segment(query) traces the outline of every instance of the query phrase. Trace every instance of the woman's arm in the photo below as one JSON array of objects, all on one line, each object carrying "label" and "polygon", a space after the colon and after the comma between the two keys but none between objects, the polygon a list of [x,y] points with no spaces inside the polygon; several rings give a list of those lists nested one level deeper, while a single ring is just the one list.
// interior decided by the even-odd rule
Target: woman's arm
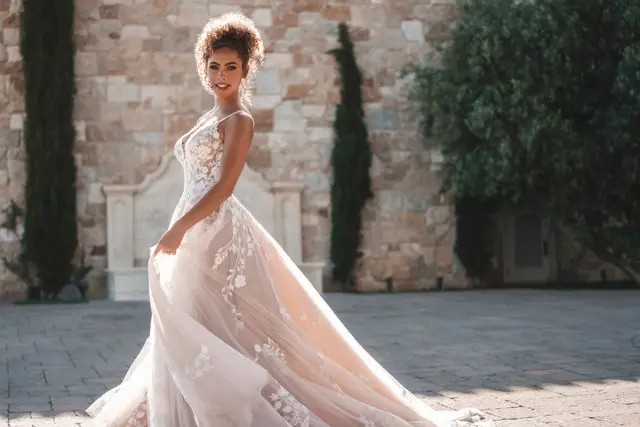
[{"label": "woman's arm", "polygon": [[250,116],[241,113],[229,118],[225,123],[225,131],[220,176],[219,181],[179,220],[180,226],[187,230],[217,210],[227,198],[231,196],[245,165],[247,156],[253,139],[254,127],[253,121]]},{"label": "woman's arm", "polygon": [[188,229],[210,215],[219,208],[226,199],[231,196],[244,167],[253,136],[254,124],[250,116],[242,114],[237,114],[227,120],[225,126],[225,132],[221,164],[220,179],[192,208],[179,219],[172,226],[160,239],[154,250],[154,256],[160,252],[174,254],[181,243],[184,235]]}]

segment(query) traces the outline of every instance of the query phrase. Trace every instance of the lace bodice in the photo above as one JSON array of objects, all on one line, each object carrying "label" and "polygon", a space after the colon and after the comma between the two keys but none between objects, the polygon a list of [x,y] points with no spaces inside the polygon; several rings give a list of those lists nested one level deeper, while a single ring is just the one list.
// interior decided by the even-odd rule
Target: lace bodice
[{"label": "lace bodice", "polygon": [[183,192],[179,203],[184,210],[196,203],[220,178],[220,167],[223,150],[223,144],[218,129],[220,123],[240,111],[219,119],[213,110],[202,116],[193,128],[182,136],[176,143],[174,147],[174,154],[182,166],[184,173],[184,183]]}]

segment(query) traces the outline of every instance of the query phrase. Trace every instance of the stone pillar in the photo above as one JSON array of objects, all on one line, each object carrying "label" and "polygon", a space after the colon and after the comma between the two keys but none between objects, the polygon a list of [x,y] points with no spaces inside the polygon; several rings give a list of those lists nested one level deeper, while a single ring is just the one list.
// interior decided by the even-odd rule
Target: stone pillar
[{"label": "stone pillar", "polygon": [[105,186],[104,190],[107,200],[107,264],[110,269],[117,268],[129,268],[133,267],[134,261],[134,241],[133,218],[133,194],[128,186]]},{"label": "stone pillar", "polygon": [[288,254],[297,265],[302,262],[302,232],[301,215],[301,193],[303,188],[303,184],[292,182],[278,182],[273,185],[272,189],[275,201],[274,206],[275,223],[274,238],[286,249]]}]

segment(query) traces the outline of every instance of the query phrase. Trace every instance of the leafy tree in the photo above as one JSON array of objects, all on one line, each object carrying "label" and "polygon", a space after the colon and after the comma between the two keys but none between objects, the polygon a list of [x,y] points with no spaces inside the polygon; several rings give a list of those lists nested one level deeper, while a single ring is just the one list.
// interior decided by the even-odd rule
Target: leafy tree
[{"label": "leafy tree", "polygon": [[459,21],[440,51],[440,66],[424,65],[413,68],[416,79],[412,94],[423,114],[424,136],[439,135],[443,140],[446,182],[456,197],[468,197],[483,200],[496,199],[515,204],[533,199],[541,203],[555,220],[602,258],[621,267],[638,279],[634,271],[640,256],[640,84],[640,2],[624,0],[465,0],[460,2]]},{"label": "leafy tree", "polygon": [[27,161],[27,179],[25,191],[25,231],[24,237],[26,256],[35,267],[45,299],[55,298],[59,290],[68,282],[73,271],[72,261],[77,245],[76,200],[76,168],[73,149],[75,137],[73,118],[74,97],[76,92],[74,72],[74,0],[58,0],[45,4],[37,0],[23,0],[20,22],[21,41],[20,46],[23,62],[26,119],[24,127],[24,138]]},{"label": "leafy tree", "polygon": [[354,48],[347,25],[343,23],[338,26],[340,47],[329,52],[336,58],[341,78],[341,102],[336,106],[334,125],[334,144],[331,159],[333,177],[331,189],[331,219],[332,223],[330,249],[330,257],[333,264],[332,277],[346,289],[354,286],[353,272],[357,259],[360,255],[361,231],[362,224],[361,213],[368,199],[372,197],[369,169],[372,162],[367,129],[365,125],[361,87],[362,77],[355,58]]},{"label": "leafy tree", "polygon": [[494,215],[498,207],[494,200],[484,200],[467,197],[458,197],[455,201],[456,229],[456,238],[454,250],[460,261],[465,268],[467,277],[483,280],[492,268],[493,244],[492,236],[495,229],[495,220]]}]

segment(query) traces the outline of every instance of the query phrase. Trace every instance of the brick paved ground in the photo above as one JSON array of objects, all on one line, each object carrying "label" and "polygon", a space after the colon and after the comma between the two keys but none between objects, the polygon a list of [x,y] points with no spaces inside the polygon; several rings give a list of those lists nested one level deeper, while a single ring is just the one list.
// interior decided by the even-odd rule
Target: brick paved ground
[{"label": "brick paved ground", "polygon": [[[640,291],[553,291],[509,290],[395,295],[328,295],[327,299],[357,338],[403,383],[437,407],[477,406],[492,414],[501,426],[640,426]],[[0,427],[47,426],[67,427],[89,425],[82,411],[95,397],[119,381],[144,339],[148,329],[149,311],[145,303],[94,302],[78,306],[0,306],[0,423]]]}]

